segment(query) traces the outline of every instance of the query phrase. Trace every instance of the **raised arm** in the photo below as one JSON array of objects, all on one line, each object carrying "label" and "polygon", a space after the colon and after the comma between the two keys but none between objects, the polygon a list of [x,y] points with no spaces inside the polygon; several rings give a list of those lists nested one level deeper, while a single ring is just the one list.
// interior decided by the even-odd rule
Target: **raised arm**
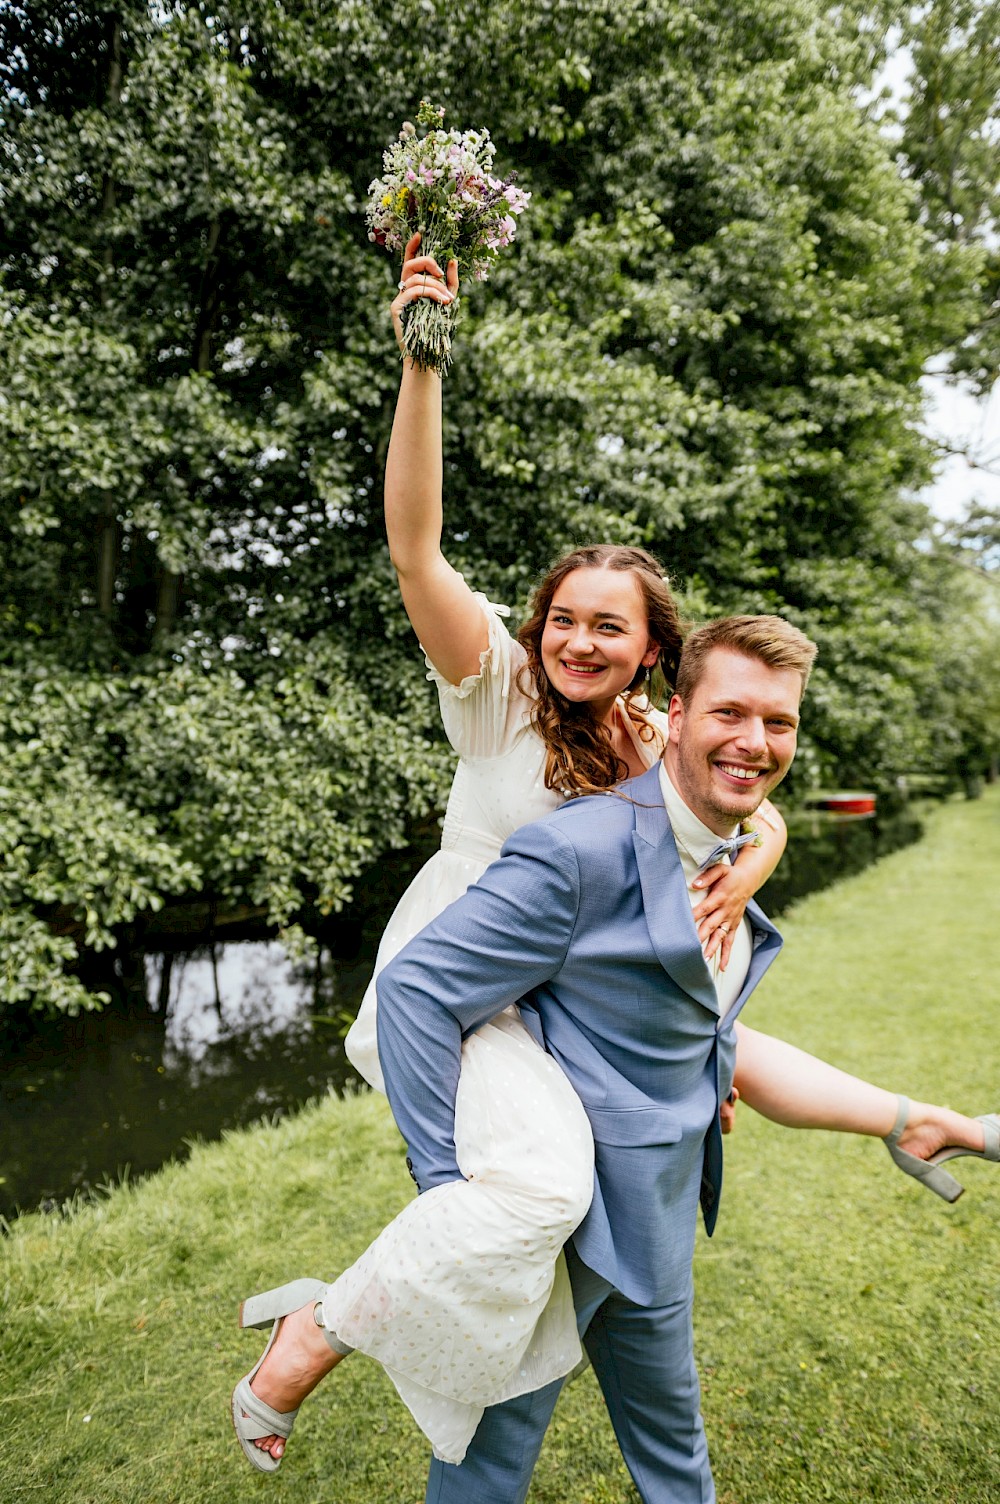
[{"label": "raised arm", "polygon": [[[442,383],[437,374],[405,359],[387,459],[384,486],[386,527],[391,557],[409,620],[435,668],[454,685],[480,670],[480,656],[488,648],[488,626],[469,586],[444,557],[441,549],[443,518],[442,493]],[[391,305],[397,338],[400,342],[402,309],[424,297],[445,304],[458,296],[457,263],[449,262],[446,279],[434,257],[418,255],[420,237],[416,234],[406,246],[399,293]]]},{"label": "raised arm", "polygon": [[765,801],[756,812],[753,822],[762,843],[758,846],[748,845],[741,849],[732,865],[721,864],[710,869],[697,880],[694,886],[705,889],[705,896],[693,912],[707,960],[720,950],[720,966],[724,970],[728,962],[734,932],[743,917],[747,902],[774,873],[787,843],[787,828],[781,814],[770,801]]}]

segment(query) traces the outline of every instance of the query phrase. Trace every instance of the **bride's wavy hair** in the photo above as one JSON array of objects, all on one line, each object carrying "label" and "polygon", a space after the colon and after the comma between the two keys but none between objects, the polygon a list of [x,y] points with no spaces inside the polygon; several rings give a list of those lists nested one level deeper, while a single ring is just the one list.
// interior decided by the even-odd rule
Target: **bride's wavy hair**
[{"label": "bride's wavy hair", "polygon": [[555,594],[566,577],[577,569],[590,568],[632,573],[644,601],[649,639],[660,654],[650,673],[641,663],[623,698],[643,741],[652,741],[656,734],[637,698],[654,705],[674,685],[684,632],[676,602],[659,562],[643,549],[616,545],[588,545],[575,550],[555,563],[535,591],[530,616],[517,635],[528,657],[519,673],[531,682],[523,687],[535,699],[530,718],[546,746],[545,786],[570,797],[607,791],[628,776],[628,768],[614,751],[610,734],[589,705],[572,703],[553,687],[544,669],[541,648],[543,632]]}]

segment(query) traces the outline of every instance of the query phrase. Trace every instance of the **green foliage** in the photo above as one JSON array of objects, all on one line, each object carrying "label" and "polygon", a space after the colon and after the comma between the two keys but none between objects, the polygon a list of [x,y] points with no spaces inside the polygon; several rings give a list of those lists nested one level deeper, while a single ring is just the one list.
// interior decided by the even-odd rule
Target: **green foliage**
[{"label": "green foliage", "polygon": [[349,882],[380,850],[403,844],[408,822],[426,815],[447,788],[448,760],[435,748],[410,734],[405,723],[377,712],[351,681],[343,656],[328,643],[288,640],[272,640],[273,659],[247,681],[232,663],[184,662],[158,678],[136,678],[126,686],[127,702],[97,734],[114,741],[122,790],[135,808],[169,835],[179,853],[197,865],[201,884],[224,901],[244,900],[265,909],[271,923],[287,925],[307,901],[324,913],[340,909],[352,893]]},{"label": "green foliage", "polygon": [[425,815],[446,788],[448,763],[439,749],[410,734],[404,723],[374,711],[364,695],[352,688],[342,657],[326,643],[307,645],[288,639],[249,681],[232,662],[183,661],[129,676],[11,668],[0,671],[0,741],[6,750],[0,796],[0,935],[4,943],[0,1004],[48,1004],[72,1013],[100,1002],[61,968],[77,956],[76,938],[93,950],[115,945],[115,929],[160,906],[166,896],[203,888],[225,902],[253,904],[275,925],[288,927],[306,903],[326,914],[351,898],[350,881],[379,850],[404,843],[408,821]]},{"label": "green foliage", "polygon": [[83,920],[85,945],[98,950],[114,943],[114,926],[133,920],[141,910],[160,907],[164,894],[180,891],[198,875],[160,835],[156,828],[103,780],[93,762],[94,732],[115,697],[114,686],[100,680],[42,676],[22,670],[0,673],[0,741],[4,749],[3,781],[0,785],[0,938],[3,960],[0,970],[0,1006],[44,1002],[73,1013],[101,1002],[61,968],[77,954],[74,940],[54,934],[47,921],[62,905]]},{"label": "green foliage", "polygon": [[996,171],[1000,125],[1000,4],[995,0],[934,0],[928,5],[904,7],[903,41],[912,51],[914,69],[901,144],[920,189],[922,216],[939,243],[976,252],[979,261],[965,260],[966,298],[977,308],[970,335],[955,353],[951,369],[968,377],[974,389],[988,393],[1000,371],[1000,174]]},{"label": "green foliage", "polygon": [[[362,862],[376,858],[444,788],[434,709],[381,537],[381,474],[399,370],[386,309],[397,269],[367,242],[361,205],[384,148],[423,95],[446,103],[448,126],[486,126],[533,199],[512,253],[486,289],[467,289],[446,408],[446,551],[472,582],[519,608],[540,568],[567,544],[600,537],[642,542],[662,555],[695,615],[736,608],[782,611],[814,632],[823,650],[797,775],[886,783],[942,745],[921,713],[942,642],[963,613],[946,564],[913,548],[927,527],[924,512],[901,499],[929,477],[933,454],[918,435],[919,376],[928,357],[980,336],[985,234],[945,235],[926,170],[912,171],[864,104],[899,7],[851,5],[830,13],[818,0],[594,0],[481,7],[468,0],[342,0],[323,6],[39,2],[0,8],[0,393],[0,550],[5,704],[40,679],[64,686],[67,708],[40,732],[53,778],[26,784],[9,895],[11,1002],[31,992],[56,1007],[84,1002],[62,969],[70,948],[45,927],[51,901],[108,944],[117,925],[186,885],[259,904],[284,925],[306,904],[339,905]],[[69,869],[84,831],[92,832],[93,894]],[[10,723],[11,758],[24,744]]]},{"label": "green foliage", "polygon": [[958,551],[958,557],[964,561],[971,561],[974,567],[991,574],[994,579],[1000,579],[1000,506],[988,506],[976,501],[967,506],[964,516],[949,531],[948,540]]}]

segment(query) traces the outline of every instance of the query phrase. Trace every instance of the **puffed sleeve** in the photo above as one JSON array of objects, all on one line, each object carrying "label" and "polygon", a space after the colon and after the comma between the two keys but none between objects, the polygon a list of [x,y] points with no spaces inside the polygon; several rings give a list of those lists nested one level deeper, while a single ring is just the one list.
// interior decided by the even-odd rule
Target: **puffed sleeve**
[{"label": "puffed sleeve", "polygon": [[444,678],[425,655],[428,670],[427,678],[437,686],[443,725],[453,749],[463,758],[490,758],[502,754],[513,741],[531,707],[531,701],[517,682],[519,672],[526,660],[525,651],[509,633],[502,619],[510,614],[508,607],[490,602],[480,591],[474,594],[488,622],[489,645],[481,654],[479,671],[454,685]]}]

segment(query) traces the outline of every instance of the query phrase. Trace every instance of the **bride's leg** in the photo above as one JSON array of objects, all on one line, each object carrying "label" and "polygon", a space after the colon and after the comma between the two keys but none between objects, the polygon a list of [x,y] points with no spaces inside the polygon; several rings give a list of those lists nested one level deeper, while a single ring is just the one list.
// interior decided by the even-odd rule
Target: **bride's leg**
[{"label": "bride's leg", "polygon": [[[897,1095],[848,1074],[795,1047],[736,1022],[737,1046],[735,1080],[741,1099],[766,1118],[788,1127],[823,1129],[885,1138],[894,1128],[899,1102]],[[899,1146],[922,1160],[947,1145],[980,1150],[984,1147],[983,1124],[945,1108],[913,1100]]]}]

